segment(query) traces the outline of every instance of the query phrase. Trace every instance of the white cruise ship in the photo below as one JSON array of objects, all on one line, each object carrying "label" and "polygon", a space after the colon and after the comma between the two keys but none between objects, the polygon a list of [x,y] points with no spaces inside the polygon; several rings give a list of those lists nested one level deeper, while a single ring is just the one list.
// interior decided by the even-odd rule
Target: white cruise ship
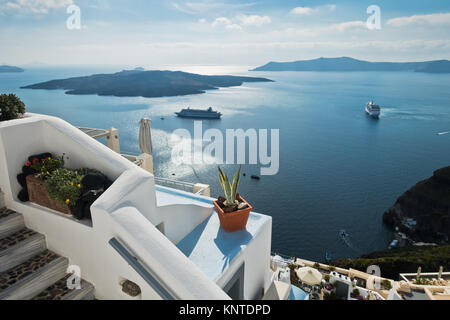
[{"label": "white cruise ship", "polygon": [[377,105],[372,101],[368,103],[367,104],[365,110],[367,114],[374,118],[379,118],[381,111],[380,107]]}]

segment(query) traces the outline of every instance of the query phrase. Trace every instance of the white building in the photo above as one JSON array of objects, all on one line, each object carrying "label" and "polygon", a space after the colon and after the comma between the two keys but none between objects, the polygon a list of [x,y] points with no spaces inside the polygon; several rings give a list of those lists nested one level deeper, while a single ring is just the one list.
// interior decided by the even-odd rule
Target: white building
[{"label": "white building", "polygon": [[[45,237],[41,237],[40,253],[46,248],[61,257],[45,275],[51,275],[42,280],[34,273],[0,290],[0,299],[20,299],[31,298],[43,290],[50,284],[65,275],[68,265],[72,271],[79,267],[81,278],[91,284],[91,290],[98,299],[259,299],[270,286],[271,217],[252,212],[245,230],[227,234],[220,226],[210,198],[156,185],[154,176],[61,119],[44,115],[28,114],[23,119],[0,122],[0,188],[7,208],[16,212],[3,217],[0,212],[0,239],[25,226]],[[28,156],[44,152],[67,156],[66,167],[74,169],[84,167],[99,170],[116,182],[91,206],[92,221],[79,221],[46,208],[29,202],[22,203],[16,198],[20,188],[16,178]],[[26,263],[25,247],[15,245],[6,253],[0,252],[0,265],[17,258],[16,264]],[[141,293],[133,297],[122,291],[122,286],[127,280],[139,286]],[[16,224],[16,230],[9,230],[8,224]],[[0,289],[2,272],[0,268]]]}]

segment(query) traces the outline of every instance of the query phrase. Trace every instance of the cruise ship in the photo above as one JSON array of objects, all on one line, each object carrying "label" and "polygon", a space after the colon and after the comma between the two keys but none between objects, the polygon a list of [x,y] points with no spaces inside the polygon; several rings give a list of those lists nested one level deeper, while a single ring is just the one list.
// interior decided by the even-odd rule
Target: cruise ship
[{"label": "cruise ship", "polygon": [[368,103],[367,104],[365,109],[367,114],[374,118],[379,118],[381,109],[379,109],[381,108],[377,105],[372,101]]},{"label": "cruise ship", "polygon": [[187,118],[204,119],[220,119],[222,115],[220,112],[214,111],[210,106],[207,110],[193,109],[189,109],[191,108],[184,109],[180,112],[176,112],[175,114],[179,117]]}]

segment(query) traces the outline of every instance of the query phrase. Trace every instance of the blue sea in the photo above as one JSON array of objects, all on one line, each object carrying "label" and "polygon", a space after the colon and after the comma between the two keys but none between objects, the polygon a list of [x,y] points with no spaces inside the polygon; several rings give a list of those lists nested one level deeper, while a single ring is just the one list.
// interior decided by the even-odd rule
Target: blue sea
[{"label": "blue sea", "polygon": [[[203,108],[211,106],[224,114],[222,121],[207,121],[203,123],[204,130],[209,128],[228,129],[280,129],[280,170],[276,176],[263,176],[259,181],[250,179],[250,175],[260,173],[260,165],[249,165],[242,167],[247,176],[241,179],[240,191],[257,211],[273,217],[272,250],[287,255],[322,261],[328,251],[333,258],[352,257],[378,250],[385,250],[394,236],[382,223],[382,213],[392,205],[400,195],[419,181],[430,177],[435,169],[450,165],[450,135],[437,135],[450,130],[450,75],[384,72],[359,73],[273,72],[248,72],[246,68],[183,67],[178,69],[202,73],[245,75],[266,77],[276,81],[271,83],[247,83],[242,86],[210,91],[204,94],[165,98],[128,98],[66,95],[63,91],[21,90],[21,86],[49,80],[107,72],[121,71],[118,67],[43,67],[30,69],[20,74],[0,74],[0,93],[15,93],[25,102],[28,111],[58,116],[77,126],[103,128],[118,127],[122,153],[139,154],[138,137],[139,120],[144,117],[151,117],[156,176],[211,184],[213,196],[220,194],[216,165],[187,165],[177,166],[171,162],[171,133],[177,128],[186,128],[193,133],[193,120],[175,118],[174,112],[184,107]],[[364,107],[371,98],[382,107],[382,116],[378,121],[365,116]],[[339,239],[340,229],[345,229],[350,236],[348,244]],[[237,166],[224,166],[226,172],[232,175]]]}]

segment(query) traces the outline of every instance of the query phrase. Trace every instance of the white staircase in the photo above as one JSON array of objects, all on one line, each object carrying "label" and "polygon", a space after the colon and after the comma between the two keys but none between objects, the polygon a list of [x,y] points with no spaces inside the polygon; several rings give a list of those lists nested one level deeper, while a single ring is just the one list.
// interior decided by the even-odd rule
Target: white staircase
[{"label": "white staircase", "polygon": [[47,249],[44,235],[35,232],[26,228],[21,214],[4,208],[0,209],[0,300],[22,300],[26,299],[45,300],[89,300],[94,299],[94,289],[93,285],[83,280],[81,282],[81,289],[68,289],[67,280],[70,275],[66,273],[68,265],[68,259],[57,255]]}]

